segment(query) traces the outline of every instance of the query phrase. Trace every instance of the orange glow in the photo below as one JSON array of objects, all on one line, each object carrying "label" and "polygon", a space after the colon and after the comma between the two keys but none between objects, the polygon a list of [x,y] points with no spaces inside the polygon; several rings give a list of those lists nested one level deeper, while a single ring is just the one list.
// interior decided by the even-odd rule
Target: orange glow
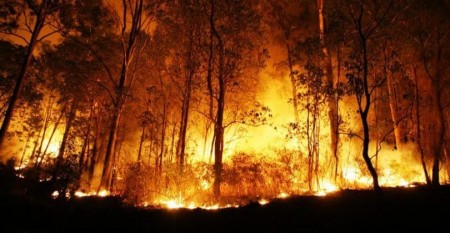
[{"label": "orange glow", "polygon": [[261,199],[257,202],[261,205],[265,205],[269,203],[269,201],[265,199]]},{"label": "orange glow", "polygon": [[187,203],[189,204],[184,203],[179,200],[176,200],[172,199],[170,200],[165,200],[158,202],[163,206],[168,209],[197,209],[214,210],[226,208],[230,208],[234,207],[234,208],[238,207],[238,205],[234,205],[228,204],[224,206],[220,206],[219,204],[208,205],[204,204],[197,204],[193,202]]}]

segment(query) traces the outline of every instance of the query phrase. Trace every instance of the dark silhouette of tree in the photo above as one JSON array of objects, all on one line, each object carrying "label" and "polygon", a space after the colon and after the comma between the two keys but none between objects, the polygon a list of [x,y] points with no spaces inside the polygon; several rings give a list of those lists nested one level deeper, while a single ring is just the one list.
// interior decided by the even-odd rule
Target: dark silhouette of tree
[{"label": "dark silhouette of tree", "polygon": [[257,42],[260,24],[259,16],[257,13],[257,1],[235,2],[237,1],[220,1],[210,0],[207,9],[210,27],[209,55],[207,81],[210,103],[210,117],[214,125],[214,177],[213,192],[215,197],[220,197],[220,186],[222,178],[222,166],[224,146],[224,130],[225,128],[224,119],[226,95],[234,85],[237,85],[237,78],[243,74],[244,69],[251,66],[251,60],[245,59],[254,59],[255,42]]},{"label": "dark silhouette of tree", "polygon": [[[27,48],[23,62],[8,105],[0,131],[0,150],[3,149],[3,145],[10,123],[12,119],[17,102],[22,90],[29,66],[37,43],[54,33],[55,31],[42,35],[41,32],[42,28],[56,19],[52,18],[61,6],[67,4],[68,1],[59,1],[44,0],[40,1],[21,1],[17,3],[13,1],[3,1],[0,6],[1,18],[2,19],[1,23],[0,32],[8,35],[12,35],[24,40],[27,45]],[[22,16],[25,20],[23,27],[31,35],[30,40],[16,33],[16,31],[19,26],[17,22],[12,22],[12,20],[17,20]]]},{"label": "dark silhouette of tree", "polygon": [[[398,13],[398,4],[393,1],[365,3],[365,1],[353,0],[339,2],[338,4],[346,10],[348,15],[347,21],[349,26],[350,32],[354,39],[352,42],[354,47],[350,55],[351,61],[346,65],[349,71],[346,75],[351,93],[356,97],[357,109],[363,129],[363,136],[360,136],[363,142],[362,156],[367,167],[373,179],[373,188],[377,191],[381,191],[378,179],[378,175],[376,169],[373,165],[372,160],[373,156],[369,155],[370,132],[369,121],[370,110],[374,100],[373,95],[374,91],[384,83],[385,79],[378,79],[370,74],[373,56],[374,38],[378,35],[383,32],[383,28],[388,26]],[[369,14],[374,11],[377,14]]]}]

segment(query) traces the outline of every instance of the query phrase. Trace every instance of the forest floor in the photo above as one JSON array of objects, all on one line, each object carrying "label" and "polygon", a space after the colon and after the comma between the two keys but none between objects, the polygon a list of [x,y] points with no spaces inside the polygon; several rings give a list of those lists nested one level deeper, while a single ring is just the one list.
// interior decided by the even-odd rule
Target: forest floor
[{"label": "forest floor", "polygon": [[68,201],[44,200],[8,194],[0,194],[0,232],[119,232],[230,232],[375,232],[391,232],[395,230],[424,230],[428,232],[435,229],[448,229],[450,217],[450,186],[445,185],[438,188],[417,187],[413,188],[385,188],[381,195],[369,190],[343,190],[323,197],[313,196],[300,196],[283,199],[276,199],[265,205],[257,203],[251,203],[242,207],[216,210],[190,209],[150,209],[136,208],[123,205],[120,200],[110,197],[101,198],[97,197],[79,198],[74,198]]}]

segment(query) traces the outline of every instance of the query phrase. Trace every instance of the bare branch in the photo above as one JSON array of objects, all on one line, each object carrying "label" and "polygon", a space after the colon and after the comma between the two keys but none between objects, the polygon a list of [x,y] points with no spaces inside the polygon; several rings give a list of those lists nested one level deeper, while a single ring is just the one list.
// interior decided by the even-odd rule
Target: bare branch
[{"label": "bare branch", "polygon": [[37,39],[37,41],[42,41],[46,38],[52,35],[60,32],[61,30],[59,29],[54,31],[53,31],[46,34],[41,37],[42,38]]},{"label": "bare branch", "polygon": [[13,32],[4,31],[0,31],[0,33],[8,35],[14,36],[24,41],[26,45],[29,45],[29,41],[23,36],[15,33]]}]

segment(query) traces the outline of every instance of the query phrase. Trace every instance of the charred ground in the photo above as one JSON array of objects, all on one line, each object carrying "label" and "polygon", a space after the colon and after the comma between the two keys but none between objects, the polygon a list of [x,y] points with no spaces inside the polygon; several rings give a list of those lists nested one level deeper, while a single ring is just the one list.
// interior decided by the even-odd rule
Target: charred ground
[{"label": "charred ground", "polygon": [[233,208],[210,211],[201,209],[190,210],[186,209],[167,210],[163,209],[146,209],[127,206],[117,197],[94,197],[76,198],[66,201],[38,199],[16,194],[0,194],[0,208],[3,219],[0,228],[1,232],[300,232],[305,231],[310,232],[325,231],[336,232],[340,231],[353,232],[378,232],[397,229],[407,230],[420,229],[429,231],[433,229],[446,229],[448,218],[447,212],[450,208],[450,186],[442,186],[438,188],[421,187],[409,188],[387,188],[380,194],[367,190],[344,190],[324,197],[312,196],[301,196],[284,199],[276,199],[265,205],[254,203],[238,208]]}]

